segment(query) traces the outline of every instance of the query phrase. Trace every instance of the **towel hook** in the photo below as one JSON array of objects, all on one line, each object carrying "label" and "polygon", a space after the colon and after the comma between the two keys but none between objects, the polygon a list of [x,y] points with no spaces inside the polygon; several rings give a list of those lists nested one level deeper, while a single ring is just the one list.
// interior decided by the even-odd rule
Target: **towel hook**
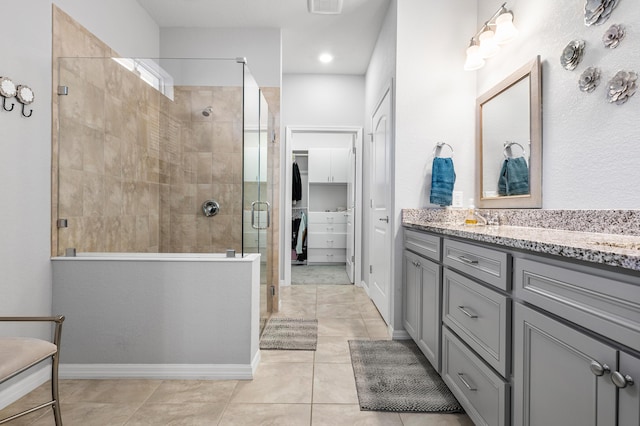
[{"label": "towel hook", "polygon": [[432,154],[433,158],[434,157],[438,156],[441,152],[443,146],[447,146],[451,151],[451,153],[450,157],[452,158],[454,154],[454,150],[453,150],[452,146],[447,143],[443,142],[438,142],[434,148]]},{"label": "towel hook", "polygon": [[526,156],[526,151],[524,147],[520,144],[514,141],[506,141],[504,144],[503,154],[505,158],[505,159],[510,158],[515,158],[513,155],[512,149],[511,149],[513,145],[516,145],[521,148],[522,152],[521,156],[524,157]]}]

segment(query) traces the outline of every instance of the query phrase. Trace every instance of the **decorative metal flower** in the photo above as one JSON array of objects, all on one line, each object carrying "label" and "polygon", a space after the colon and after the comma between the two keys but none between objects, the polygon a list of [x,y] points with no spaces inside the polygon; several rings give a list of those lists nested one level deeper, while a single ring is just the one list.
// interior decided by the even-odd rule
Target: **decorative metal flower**
[{"label": "decorative metal flower", "polygon": [[595,67],[588,67],[581,75],[579,79],[579,87],[581,91],[590,93],[593,92],[598,85],[600,81],[600,70]]},{"label": "decorative metal flower", "polygon": [[608,85],[607,98],[610,103],[615,103],[619,105],[624,104],[635,92],[637,87],[636,83],[637,79],[637,72],[620,70],[616,74],[609,82]]},{"label": "decorative metal flower", "polygon": [[582,59],[584,52],[585,42],[582,40],[573,40],[565,47],[562,53],[560,60],[563,67],[568,70],[574,70]]},{"label": "decorative metal flower", "polygon": [[617,47],[620,42],[625,36],[625,30],[623,26],[617,24],[613,24],[604,34],[602,39],[605,47],[612,49]]},{"label": "decorative metal flower", "polygon": [[600,25],[607,21],[613,9],[617,6],[618,0],[586,0],[585,5],[585,25],[589,26],[594,25]]}]

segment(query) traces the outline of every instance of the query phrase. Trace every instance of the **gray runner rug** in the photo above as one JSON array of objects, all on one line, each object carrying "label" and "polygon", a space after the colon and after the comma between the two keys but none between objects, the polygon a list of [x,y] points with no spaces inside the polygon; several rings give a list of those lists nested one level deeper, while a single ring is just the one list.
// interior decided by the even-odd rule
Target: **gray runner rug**
[{"label": "gray runner rug", "polygon": [[364,341],[350,340],[349,345],[359,401],[361,410],[374,411],[455,413],[463,411],[461,406],[438,374],[413,341]]},{"label": "gray runner rug", "polygon": [[274,318],[268,320],[260,340],[260,349],[267,350],[316,350],[317,342],[317,333],[318,323],[317,319]]}]

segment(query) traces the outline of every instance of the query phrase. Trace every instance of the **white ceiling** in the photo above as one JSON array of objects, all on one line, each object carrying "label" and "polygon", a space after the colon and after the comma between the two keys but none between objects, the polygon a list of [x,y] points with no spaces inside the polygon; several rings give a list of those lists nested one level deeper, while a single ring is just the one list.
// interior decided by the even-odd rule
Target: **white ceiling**
[{"label": "white ceiling", "polygon": [[[147,11],[160,27],[246,28],[282,28],[282,39],[283,73],[321,73],[344,74],[364,74],[390,1],[391,0],[344,0],[342,15],[310,15],[307,10],[307,0],[136,0]],[[330,52],[335,58],[333,62],[325,65],[317,61],[321,52]]]}]

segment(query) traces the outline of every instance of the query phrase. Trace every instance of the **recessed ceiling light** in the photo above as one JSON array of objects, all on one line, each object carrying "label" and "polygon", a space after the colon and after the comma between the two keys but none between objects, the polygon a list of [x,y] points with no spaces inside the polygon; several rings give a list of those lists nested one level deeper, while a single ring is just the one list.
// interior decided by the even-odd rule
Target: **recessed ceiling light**
[{"label": "recessed ceiling light", "polygon": [[326,64],[332,62],[333,58],[334,57],[330,54],[328,53],[324,53],[319,56],[319,61]]}]

